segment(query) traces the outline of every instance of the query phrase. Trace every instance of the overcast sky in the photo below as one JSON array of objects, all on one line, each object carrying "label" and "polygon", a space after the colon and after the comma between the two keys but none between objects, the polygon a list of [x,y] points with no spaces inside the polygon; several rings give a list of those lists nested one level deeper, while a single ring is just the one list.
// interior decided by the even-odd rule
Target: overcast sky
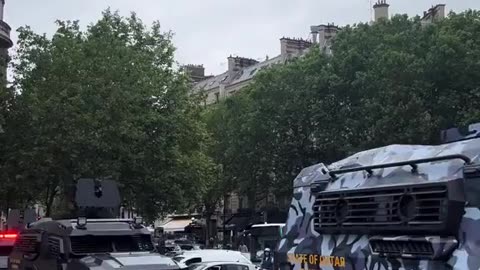
[{"label": "overcast sky", "polygon": [[[149,24],[155,20],[159,20],[165,30],[171,30],[175,33],[174,42],[177,48],[176,59],[180,64],[204,64],[207,74],[217,74],[226,70],[226,58],[230,55],[248,57],[256,59],[275,56],[280,52],[279,38],[286,37],[309,38],[309,25],[332,23],[343,25],[369,21],[371,16],[370,0],[190,0],[6,0],[5,20],[15,31],[19,26],[30,25],[36,32],[51,34],[56,30],[54,20],[79,20],[83,26],[97,20],[101,16],[101,11],[109,7],[125,15],[134,10],[144,22]],[[390,5],[390,14],[406,13],[412,16],[422,13],[434,4],[438,4],[437,0],[387,0]],[[447,6],[447,11],[459,12],[469,8],[480,9],[480,0],[442,0]],[[17,38],[16,32],[12,30],[12,38],[15,42]]]}]

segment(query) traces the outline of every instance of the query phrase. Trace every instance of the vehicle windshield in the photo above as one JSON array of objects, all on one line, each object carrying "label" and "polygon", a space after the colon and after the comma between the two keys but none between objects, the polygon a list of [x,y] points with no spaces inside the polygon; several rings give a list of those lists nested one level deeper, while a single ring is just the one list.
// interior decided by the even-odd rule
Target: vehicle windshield
[{"label": "vehicle windshield", "polygon": [[193,264],[189,266],[188,265],[188,270],[199,270],[203,268],[204,264],[200,264],[202,263],[198,264]]},{"label": "vehicle windshield", "polygon": [[141,235],[119,236],[93,236],[90,235],[86,236],[70,236],[72,253],[76,255],[82,255],[96,253],[125,252],[153,251],[153,244],[150,235]]}]

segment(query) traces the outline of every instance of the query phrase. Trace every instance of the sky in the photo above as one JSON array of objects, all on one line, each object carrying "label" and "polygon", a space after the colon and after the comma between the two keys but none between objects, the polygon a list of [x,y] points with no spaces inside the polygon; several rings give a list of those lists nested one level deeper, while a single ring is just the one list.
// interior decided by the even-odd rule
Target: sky
[{"label": "sky", "polygon": [[[337,0],[333,1],[317,0],[6,0],[4,20],[12,27],[12,39],[15,43],[17,39],[16,29],[29,24],[35,32],[52,35],[56,29],[55,20],[80,20],[81,25],[85,26],[99,19],[103,10],[109,7],[113,10],[117,10],[123,15],[128,15],[133,10],[147,25],[156,20],[160,21],[163,31],[174,31],[173,41],[176,48],[176,59],[179,64],[204,64],[206,75],[223,73],[226,69],[227,57],[231,55],[252,58],[259,60],[265,59],[266,56],[273,57],[280,53],[280,37],[309,38],[309,29],[311,25],[334,23],[339,26],[370,21],[371,17],[371,3],[377,0]],[[446,4],[447,11],[460,12],[470,8],[480,10],[480,0],[434,0],[386,0],[390,5],[390,14],[407,14],[411,16],[419,15],[432,6],[439,3]]]}]

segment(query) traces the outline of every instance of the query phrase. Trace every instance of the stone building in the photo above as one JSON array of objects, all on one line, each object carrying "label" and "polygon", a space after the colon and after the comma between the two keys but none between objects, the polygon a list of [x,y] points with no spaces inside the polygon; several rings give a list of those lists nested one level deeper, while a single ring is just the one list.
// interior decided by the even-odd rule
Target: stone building
[{"label": "stone building", "polygon": [[[280,55],[270,59],[260,62],[253,59],[242,57],[228,57],[228,69],[224,72],[215,76],[205,76],[203,65],[201,68],[201,72],[197,72],[192,80],[194,83],[193,88],[193,92],[205,91],[206,97],[205,105],[216,103],[223,99],[236,93],[249,84],[260,70],[279,64],[283,64],[290,59],[303,56],[314,46],[319,46],[323,53],[331,54],[331,49],[332,42],[337,34],[341,29],[337,26],[333,24],[323,24],[310,27],[311,33],[311,40],[306,40],[290,38],[280,38]],[[255,209],[250,209],[247,197],[232,193],[225,197],[223,224],[226,233],[225,237],[234,236],[242,231],[249,223],[266,221],[271,222],[285,222],[281,219],[286,217],[286,213],[282,213],[282,209],[288,209],[289,201],[280,200],[270,194],[263,200],[257,201],[255,205]],[[379,0],[373,5],[374,17],[373,23],[383,20],[389,20],[389,5],[386,0]],[[426,24],[434,22],[445,17],[445,5],[438,5],[425,12],[422,20],[422,24]],[[256,197],[265,197],[263,193]],[[200,70],[200,68],[198,68],[190,73]]]},{"label": "stone building", "polygon": [[[0,78],[2,86],[6,86],[7,80],[7,70],[8,64],[10,60],[8,53],[8,49],[12,47],[13,43],[10,37],[10,33],[11,29],[9,25],[4,21],[4,12],[5,0],[0,0]],[[1,114],[0,116],[0,133],[4,132],[2,126],[3,119]]]},{"label": "stone building", "polygon": [[374,21],[376,22],[382,19],[388,19],[389,17],[389,4],[387,4],[386,0],[378,0],[378,2],[374,4],[373,8],[374,10]]},{"label": "stone building", "polygon": [[266,68],[279,64],[283,64],[290,59],[302,56],[314,45],[320,46],[324,51],[329,52],[331,41],[339,30],[340,28],[332,24],[325,25],[311,26],[313,41],[300,39],[284,37],[280,39],[280,55],[261,62],[248,58],[236,56],[230,56],[227,58],[228,64],[228,69],[224,72],[215,76],[206,77],[202,66],[202,73],[198,73],[196,78],[206,78],[195,83],[193,87],[194,92],[205,91],[206,97],[205,105],[216,103],[229,96],[234,94],[244,87],[249,84],[258,72]]},{"label": "stone building", "polygon": [[445,13],[446,13],[445,9],[446,5],[444,4],[438,4],[438,5],[431,7],[428,11],[424,11],[424,13],[422,19],[421,18],[422,25],[427,25],[438,21],[445,18]]},{"label": "stone building", "polygon": [[10,60],[8,53],[8,49],[12,47],[13,43],[10,37],[10,33],[11,29],[9,25],[4,21],[4,12],[5,0],[0,0],[0,70],[1,74],[0,75],[3,80],[4,78],[4,84],[6,81],[6,77],[8,64]]}]

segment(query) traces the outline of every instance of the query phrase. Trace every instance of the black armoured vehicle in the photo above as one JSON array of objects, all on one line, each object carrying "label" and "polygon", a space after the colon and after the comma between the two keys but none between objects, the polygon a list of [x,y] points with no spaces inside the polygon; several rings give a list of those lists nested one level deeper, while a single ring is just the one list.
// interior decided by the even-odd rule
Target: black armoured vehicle
[{"label": "black armoured vehicle", "polygon": [[120,199],[118,188],[115,182],[107,180],[99,181],[91,179],[80,179],[76,188],[76,203],[77,217],[59,220],[43,219],[31,224],[24,230],[19,235],[9,259],[9,269],[30,270],[52,270],[56,269],[75,270],[86,270],[127,269],[131,270],[162,269],[173,270],[180,269],[179,265],[169,258],[155,253],[151,235],[139,218],[132,220],[115,218],[118,214]]}]

